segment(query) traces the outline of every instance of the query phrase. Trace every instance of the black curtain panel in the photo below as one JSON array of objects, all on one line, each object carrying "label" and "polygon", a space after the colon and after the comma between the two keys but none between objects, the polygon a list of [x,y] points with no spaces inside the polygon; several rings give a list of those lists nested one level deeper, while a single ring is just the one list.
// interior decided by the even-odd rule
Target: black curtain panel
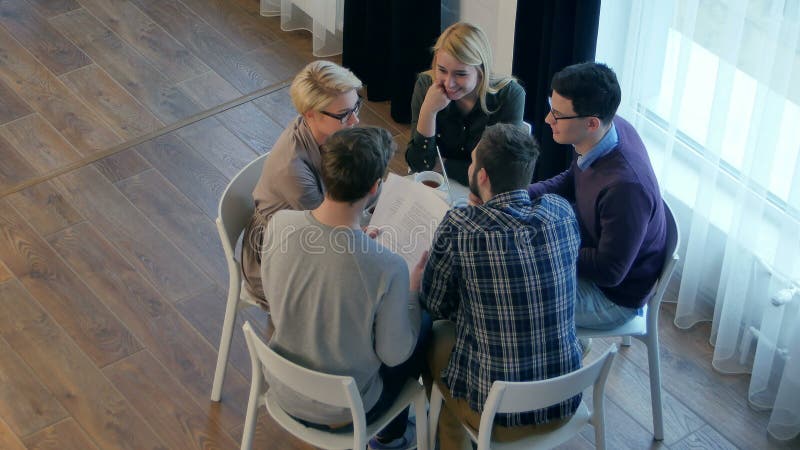
[{"label": "black curtain panel", "polygon": [[441,3],[437,1],[420,0],[346,0],[344,6],[344,22],[342,63],[356,74],[367,87],[368,99],[374,101],[391,100],[391,117],[399,123],[410,123],[410,101],[417,73],[429,69],[431,61],[431,48],[440,33],[441,25]]},{"label": "black curtain panel", "polygon": [[554,143],[550,128],[543,121],[548,111],[546,99],[550,94],[550,81],[556,72],[571,64],[594,60],[599,22],[600,0],[548,0],[526,1],[519,0],[517,5],[514,46],[513,71],[526,89],[525,120],[534,125],[534,135],[540,143],[542,151],[534,175],[534,181],[544,180],[558,174],[568,168],[573,154],[572,146]]}]

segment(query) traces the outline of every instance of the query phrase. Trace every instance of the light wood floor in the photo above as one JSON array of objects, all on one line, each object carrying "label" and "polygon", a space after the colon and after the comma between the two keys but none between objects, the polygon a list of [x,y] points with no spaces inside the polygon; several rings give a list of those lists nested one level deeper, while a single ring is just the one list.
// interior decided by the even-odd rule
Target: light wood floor
[{"label": "light wood floor", "polygon": [[[239,168],[269,149],[293,115],[285,83],[311,58],[309,33],[280,31],[279,19],[258,16],[258,0],[0,0],[0,391],[0,449],[147,449],[236,448],[240,440],[249,385],[249,358],[238,326],[221,404],[208,401],[223,315],[227,273],[213,221],[220,192]],[[796,448],[766,439],[766,415],[746,406],[747,377],[721,375],[711,370],[707,325],[683,332],[671,325],[674,308],[665,304],[661,325],[666,434],[664,443],[652,443],[646,355],[640,343],[621,351],[608,383],[607,422],[610,448]],[[261,414],[256,449],[307,448]],[[408,138],[408,126],[391,122],[387,104],[370,102],[361,114],[361,122],[389,128],[402,150]],[[589,428],[564,448],[591,448],[593,436]],[[264,326],[264,315],[256,309],[245,311],[242,318]],[[609,343],[596,340],[592,354],[599,354]],[[400,154],[391,169],[405,171]]]}]

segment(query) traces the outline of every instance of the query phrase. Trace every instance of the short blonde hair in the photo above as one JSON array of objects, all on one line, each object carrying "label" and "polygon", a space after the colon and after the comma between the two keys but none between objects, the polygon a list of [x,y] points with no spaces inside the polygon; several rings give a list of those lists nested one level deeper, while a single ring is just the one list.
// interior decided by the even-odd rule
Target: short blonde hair
[{"label": "short blonde hair", "polygon": [[434,54],[429,75],[434,79],[437,68],[436,55],[439,50],[446,52],[463,64],[476,67],[481,77],[477,87],[478,91],[478,96],[482,110],[486,113],[490,113],[486,103],[486,92],[495,94],[515,78],[510,76],[494,74],[492,70],[492,50],[488,39],[485,33],[479,26],[466,22],[457,22],[443,31],[432,49]]},{"label": "short blonde hair", "polygon": [[293,103],[298,113],[303,114],[309,111],[320,111],[327,107],[336,97],[352,90],[359,90],[362,86],[361,81],[349,70],[329,61],[319,60],[308,63],[295,77],[290,88],[290,95]]}]

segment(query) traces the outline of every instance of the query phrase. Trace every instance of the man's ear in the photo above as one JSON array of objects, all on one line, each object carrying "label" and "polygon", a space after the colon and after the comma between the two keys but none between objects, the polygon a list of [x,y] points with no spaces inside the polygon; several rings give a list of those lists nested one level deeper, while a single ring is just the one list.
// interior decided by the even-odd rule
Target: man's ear
[{"label": "man's ear", "polygon": [[379,177],[370,189],[369,193],[370,195],[374,195],[379,191],[382,181],[381,177],[380,179]]},{"label": "man's ear", "polygon": [[477,179],[479,188],[484,187],[491,193],[491,181],[487,172],[485,168],[481,168],[477,173]]},{"label": "man's ear", "polygon": [[589,130],[593,132],[603,127],[603,123],[602,122],[599,118],[595,117],[589,117],[589,122],[588,124]]},{"label": "man's ear", "polygon": [[482,184],[486,182],[489,178],[488,174],[485,169],[485,168],[481,167],[478,171],[477,175],[479,184]]}]

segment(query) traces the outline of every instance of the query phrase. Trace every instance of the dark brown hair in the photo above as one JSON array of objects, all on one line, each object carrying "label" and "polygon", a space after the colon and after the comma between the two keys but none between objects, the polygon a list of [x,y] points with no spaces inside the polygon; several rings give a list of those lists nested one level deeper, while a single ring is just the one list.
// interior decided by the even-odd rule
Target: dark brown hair
[{"label": "dark brown hair", "polygon": [[355,202],[366,196],[371,188],[378,179],[383,177],[387,169],[388,163],[394,153],[395,145],[389,132],[382,128],[374,127],[358,127],[342,129],[331,135],[323,146],[321,176],[328,196],[335,201],[350,202]]},{"label": "dark brown hair", "polygon": [[496,195],[514,190],[526,188],[531,181],[536,162],[540,153],[538,144],[523,126],[513,124],[499,123],[488,127],[484,131],[476,149],[473,174],[482,168],[487,172],[491,185],[492,195]]}]

